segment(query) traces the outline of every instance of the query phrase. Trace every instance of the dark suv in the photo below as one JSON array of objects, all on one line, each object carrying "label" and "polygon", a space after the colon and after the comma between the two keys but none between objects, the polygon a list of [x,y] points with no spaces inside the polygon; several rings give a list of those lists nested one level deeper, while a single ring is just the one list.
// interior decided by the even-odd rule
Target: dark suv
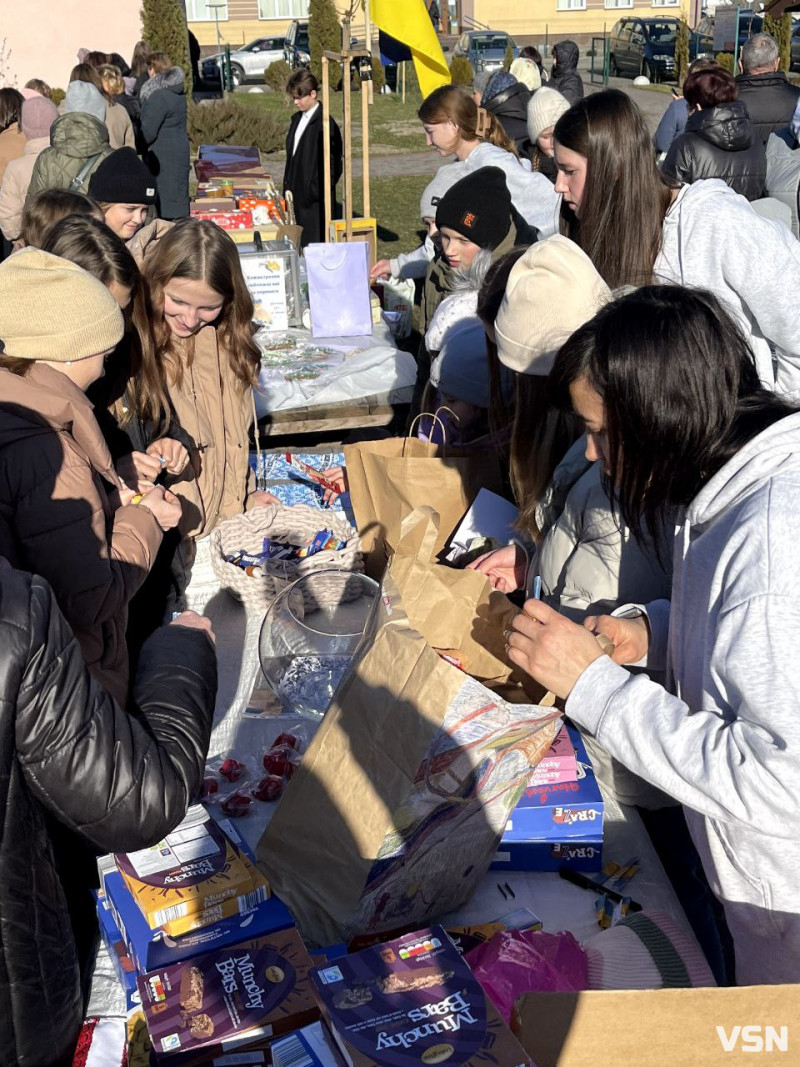
[{"label": "dark suv", "polygon": [[[674,76],[674,56],[680,22],[677,18],[661,18],[645,19],[632,17],[620,20],[611,31],[609,64],[611,75],[635,77],[643,73],[654,83]],[[713,38],[695,32],[690,35],[690,56],[692,60],[704,54],[713,55]]]},{"label": "dark suv", "polygon": [[310,63],[309,28],[308,20],[296,20],[291,23],[287,32],[284,48],[284,58],[291,68],[308,67]]}]

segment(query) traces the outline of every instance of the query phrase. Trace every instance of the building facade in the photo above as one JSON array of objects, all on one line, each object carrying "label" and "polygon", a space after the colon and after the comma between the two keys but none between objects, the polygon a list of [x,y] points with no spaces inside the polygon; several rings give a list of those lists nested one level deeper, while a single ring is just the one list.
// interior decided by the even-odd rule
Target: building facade
[{"label": "building facade", "polygon": [[308,0],[186,0],[187,21],[190,29],[194,32],[204,53],[216,48],[218,27],[220,44],[230,44],[232,49],[244,45],[258,37],[283,35],[292,19],[308,17]]},{"label": "building facade", "polygon": [[700,0],[591,0],[532,0],[522,4],[517,0],[457,0],[457,22],[466,30],[475,25],[505,31],[514,36],[526,37],[531,36],[550,43],[566,38],[583,38],[607,34],[621,17],[655,18],[664,17],[682,18],[692,27],[699,21],[701,10]]}]

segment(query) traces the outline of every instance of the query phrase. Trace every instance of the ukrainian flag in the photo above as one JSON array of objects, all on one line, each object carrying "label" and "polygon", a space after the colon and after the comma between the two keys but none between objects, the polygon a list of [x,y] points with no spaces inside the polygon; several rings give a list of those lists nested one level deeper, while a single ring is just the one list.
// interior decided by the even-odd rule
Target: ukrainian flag
[{"label": "ukrainian flag", "polygon": [[370,0],[370,19],[379,29],[410,48],[423,99],[440,86],[450,83],[450,73],[442,48],[423,0]]}]

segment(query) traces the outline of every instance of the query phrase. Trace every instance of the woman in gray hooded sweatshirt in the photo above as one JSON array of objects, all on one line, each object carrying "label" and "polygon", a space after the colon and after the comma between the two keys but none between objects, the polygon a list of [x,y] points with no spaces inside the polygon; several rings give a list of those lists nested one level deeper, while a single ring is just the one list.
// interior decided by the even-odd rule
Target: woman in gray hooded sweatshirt
[{"label": "woman in gray hooded sweatshirt", "polygon": [[[585,421],[588,459],[601,460],[616,491],[621,515],[637,536],[675,515],[676,534],[661,550],[674,559],[671,599],[619,608],[613,615],[589,618],[581,628],[540,601],[528,600],[508,639],[510,659],[566,701],[566,711],[619,761],[682,803],[711,887],[722,903],[734,944],[738,984],[800,982],[800,837],[800,662],[797,655],[800,594],[796,518],[800,504],[800,412],[761,384],[751,350],[740,328],[710,292],[652,285],[610,303],[566,342],[555,359],[550,386]],[[666,687],[626,670],[621,663],[666,669]],[[612,657],[604,656],[590,630],[608,636],[616,646]]]}]

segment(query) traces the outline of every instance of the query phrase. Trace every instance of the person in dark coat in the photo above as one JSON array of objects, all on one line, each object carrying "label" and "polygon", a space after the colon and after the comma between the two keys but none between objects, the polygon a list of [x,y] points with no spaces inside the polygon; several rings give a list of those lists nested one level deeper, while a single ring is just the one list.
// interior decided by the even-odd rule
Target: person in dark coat
[{"label": "person in dark coat", "polygon": [[743,101],[737,100],[737,86],[732,74],[718,66],[711,66],[689,74],[684,84],[683,93],[689,109],[689,115],[684,132],[678,135],[671,145],[662,166],[664,176],[682,184],[690,184],[703,178],[720,178],[751,202],[765,195],[767,165],[764,145],[755,133]]},{"label": "person in dark coat", "polygon": [[558,43],[553,48],[553,64],[549,86],[556,89],[568,100],[571,105],[584,97],[584,86],[577,69],[580,55],[578,45],[569,39]]},{"label": "person in dark coat", "polygon": [[780,53],[776,41],[768,34],[760,33],[750,38],[742,48],[740,62],[743,72],[737,76],[738,97],[746,107],[757,136],[765,145],[770,134],[789,125],[800,98],[800,88],[789,83],[785,73],[778,69],[780,65]]},{"label": "person in dark coat", "polygon": [[[324,199],[324,169],[322,107],[318,100],[319,85],[315,76],[308,70],[299,70],[294,72],[287,82],[287,93],[294,100],[297,110],[290,123],[287,137],[283,192],[292,191],[297,222],[303,228],[301,246],[324,241],[325,214]],[[335,187],[342,173],[342,139],[338,126],[331,116],[330,121],[331,143],[331,204],[336,216]]]},{"label": "person in dark coat", "polygon": [[189,215],[189,142],[187,130],[187,103],[184,91],[184,71],[179,67],[173,66],[168,56],[163,53],[153,53],[148,58],[149,79],[141,88],[139,96],[141,107],[140,117],[142,137],[148,149],[147,164],[156,177],[159,202],[159,218],[175,220]]},{"label": "person in dark coat", "polygon": [[491,76],[482,95],[481,106],[495,116],[508,136],[514,143],[521,158],[532,159],[533,146],[528,133],[527,110],[531,95],[530,91],[511,74],[504,71],[497,71]]},{"label": "person in dark coat", "polygon": [[[0,562],[0,816],[4,830],[0,842],[0,911],[4,920],[0,945],[0,1061],[4,1067],[70,1067],[85,1012],[82,982],[89,960],[78,950],[86,932],[76,928],[75,916],[90,914],[90,885],[75,871],[75,856],[137,850],[156,844],[180,822],[202,782],[218,680],[210,623],[190,611],[162,629],[145,645],[130,712],[122,708],[88,675],[79,646],[62,615],[48,582]],[[0,527],[0,551],[8,532]]]}]

